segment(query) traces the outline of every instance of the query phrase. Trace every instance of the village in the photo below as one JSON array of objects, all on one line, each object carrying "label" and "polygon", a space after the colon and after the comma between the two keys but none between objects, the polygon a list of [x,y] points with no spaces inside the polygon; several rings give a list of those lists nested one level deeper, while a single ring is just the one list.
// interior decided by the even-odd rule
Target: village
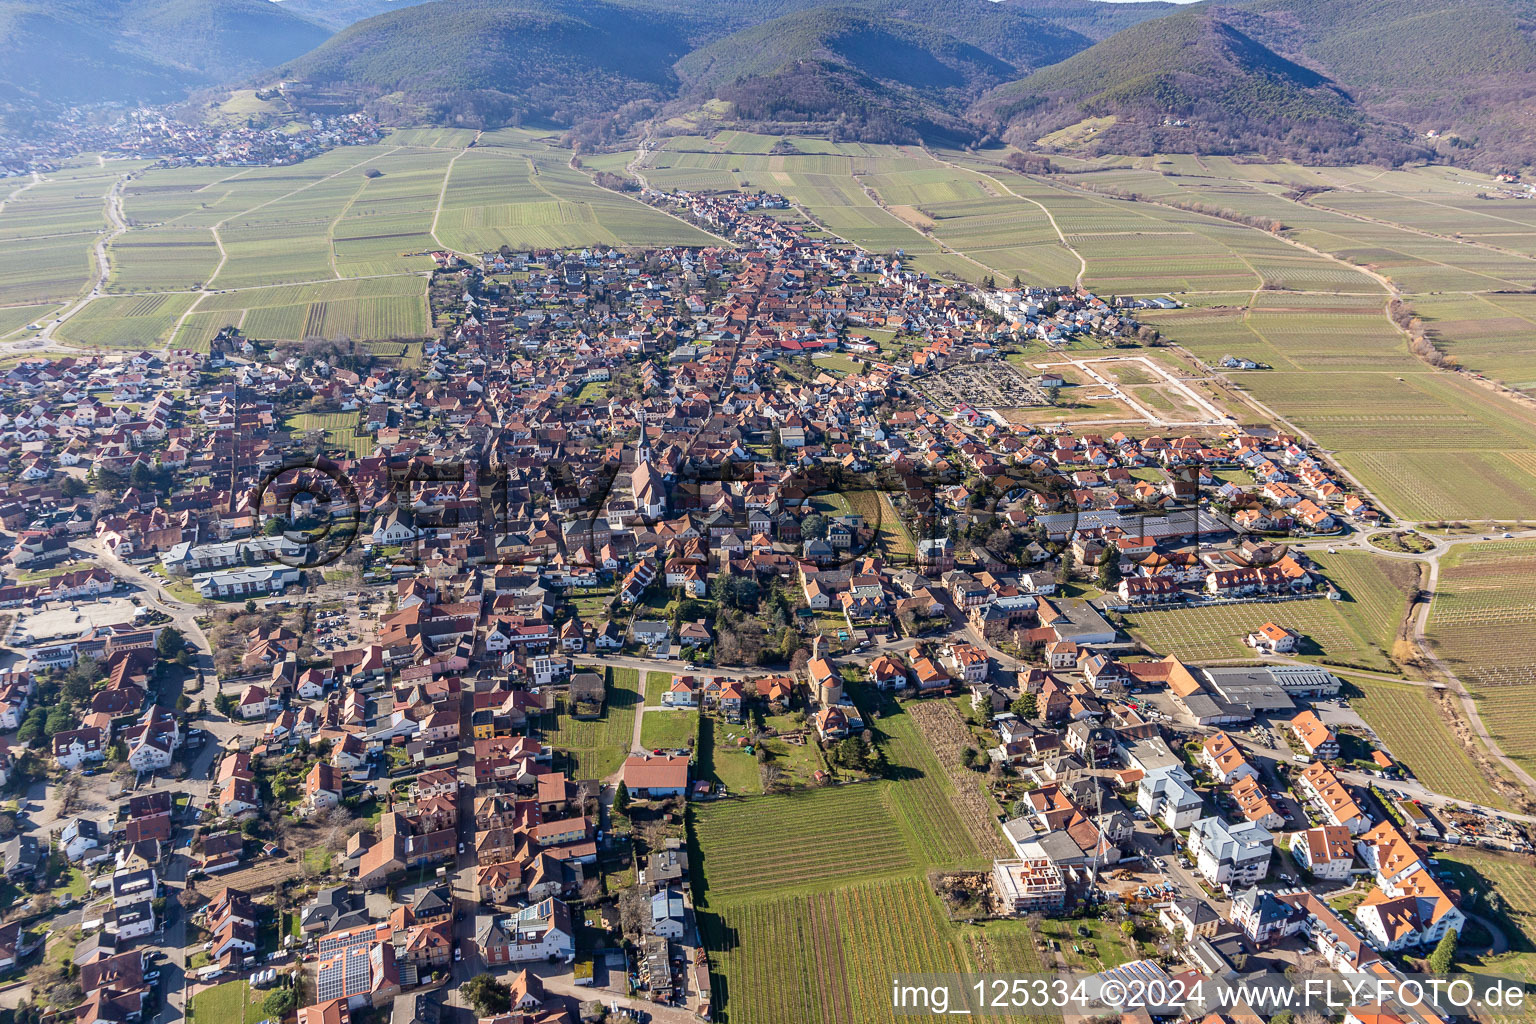
[{"label": "village", "polygon": [[[12,898],[0,942],[18,1020],[69,1015],[82,1024],[147,1024],[150,1020],[546,1024],[592,1019],[713,1020],[717,964],[698,905],[711,882],[690,825],[695,808],[829,788],[908,784],[892,769],[883,722],[899,708],[928,707],[920,737],[953,772],[955,829],[967,818],[1003,851],[986,870],[951,873],[973,917],[1113,921],[1160,936],[1133,967],[1147,976],[1233,978],[1265,967],[1398,976],[1447,948],[1508,941],[1432,855],[1447,846],[1529,853],[1524,819],[1429,791],[1412,777],[1415,750],[1388,750],[1350,706],[1347,687],[1293,621],[1296,609],[1342,597],[1308,553],[1385,521],[1324,455],[1282,429],[1221,422],[1169,437],[1147,425],[1104,432],[1013,422],[998,409],[1047,404],[1069,381],[1008,357],[1030,342],[1058,354],[1079,337],[1148,343],[1133,296],[948,283],[803,231],[773,194],[647,194],[731,237],[735,248],[487,252],[474,262],[443,252],[428,293],[441,332],[406,363],[340,341],[278,347],[229,328],[207,350],[23,359],[0,377],[0,521],[10,542],[0,600],[10,664],[0,674],[0,780],[12,795],[0,850]],[[1203,665],[1148,647],[1123,625],[1139,609],[1221,606],[1245,615],[1246,660]],[[1355,1024],[1437,1019],[1428,1008],[1352,1007]]]}]

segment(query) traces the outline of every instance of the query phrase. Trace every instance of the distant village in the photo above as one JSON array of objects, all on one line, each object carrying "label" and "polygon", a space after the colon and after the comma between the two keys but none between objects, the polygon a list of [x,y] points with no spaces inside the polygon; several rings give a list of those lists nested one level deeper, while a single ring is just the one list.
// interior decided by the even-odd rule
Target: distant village
[{"label": "distant village", "polygon": [[379,141],[385,133],[375,121],[363,114],[309,115],[307,128],[299,131],[183,121],[161,108],[141,107],[105,117],[100,110],[70,110],[47,126],[46,131],[32,131],[24,135],[0,135],[0,178],[53,171],[80,153],[98,152],[110,158],[151,159],[169,166],[272,166],[291,165],[339,146],[368,144]]}]

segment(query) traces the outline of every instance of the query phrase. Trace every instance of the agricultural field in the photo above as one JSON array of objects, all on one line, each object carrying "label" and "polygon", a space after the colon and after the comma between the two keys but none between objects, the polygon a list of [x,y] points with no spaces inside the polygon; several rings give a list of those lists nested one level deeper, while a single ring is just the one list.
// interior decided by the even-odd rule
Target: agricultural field
[{"label": "agricultural field", "polygon": [[1493,807],[1504,807],[1507,803],[1488,782],[1434,705],[1426,687],[1396,683],[1339,673],[1358,693],[1350,697],[1349,704],[1371,727],[1392,756],[1411,770],[1416,778],[1433,791],[1460,799]]},{"label": "agricultural field", "polygon": [[157,348],[165,337],[169,337],[176,323],[195,301],[193,295],[165,292],[135,296],[99,298],[85,306],[79,313],[57,327],[56,334],[61,341],[81,345],[132,348]]},{"label": "agricultural field", "polygon": [[822,891],[780,895],[700,910],[699,915],[705,945],[710,948],[714,974],[712,983],[719,1020],[732,1024],[779,1024],[786,1021],[831,1024],[937,1019],[924,1016],[896,1015],[891,1007],[890,976],[900,972],[956,973],[977,970],[983,950],[1015,971],[1035,966],[1019,954],[1033,949],[999,926],[967,927],[949,923],[936,897],[922,878],[901,877],[872,880]]},{"label": "agricultural field", "polygon": [[1493,738],[1507,753],[1529,769],[1536,766],[1536,664],[1529,654],[1536,645],[1536,541],[1519,540],[1458,545],[1441,560],[1440,575],[1429,614],[1428,637],[1434,651],[1467,686],[1478,702],[1479,713]]},{"label": "agricultural field", "polygon": [[1492,920],[1504,933],[1510,944],[1510,952],[1496,956],[1469,957],[1458,956],[1457,969],[1536,982],[1536,877],[1527,858],[1480,851],[1462,847],[1442,850],[1437,857],[1463,895],[1463,907]]},{"label": "agricultural field", "polygon": [[[887,700],[878,718],[866,713],[894,770],[895,779],[690,806],[692,857],[704,881],[698,889],[700,921],[716,974],[717,998],[729,1020],[741,1022],[880,1020],[890,1019],[889,999],[866,983],[900,971],[975,969],[978,964],[1033,964],[1033,947],[998,927],[996,948],[989,944],[992,928],[961,928],[948,922],[924,877],[930,868],[983,868],[1002,853],[1002,838],[995,830],[979,838],[958,813],[955,791],[910,714]],[[713,751],[719,737],[701,737],[700,759],[739,756]],[[804,941],[806,922],[814,922],[815,943]],[[784,972],[786,949],[801,965]],[[829,979],[816,984],[801,978]]]},{"label": "agricultural field", "polygon": [[1244,644],[1242,638],[1269,620],[1302,633],[1307,641],[1300,656],[1379,671],[1397,671],[1391,659],[1392,641],[1415,573],[1414,567],[1360,553],[1344,553],[1317,557],[1320,566],[1344,596],[1339,602],[1324,598],[1273,603],[1248,603],[1139,611],[1124,615],[1130,632],[1158,654],[1174,654],[1186,661],[1252,660],[1256,653]]},{"label": "agricultural field", "polygon": [[[92,301],[60,335],[62,340],[94,345],[205,347],[219,328],[232,325],[261,340],[347,337],[359,340],[419,338],[428,332],[424,275],[432,267],[426,253],[446,247],[471,255],[506,244],[518,248],[549,246],[711,244],[718,240],[629,196],[596,187],[584,171],[568,166],[570,152],[553,148],[533,134],[510,129],[486,135],[474,149],[466,148],[475,133],[455,130],[402,130],[378,145],[337,149],[294,166],[249,168],[147,168],[122,162],[66,169],[0,197],[0,307],[62,302],[85,291],[93,275],[92,248],[108,227],[105,198],[127,169],[136,172],[122,187],[122,208],[129,227],[109,241],[105,297]],[[165,292],[169,320],[134,313],[123,331],[105,331],[92,321],[117,320],[125,308],[115,298]],[[0,314],[0,334],[28,323]]]},{"label": "agricultural field", "polygon": [[408,339],[425,335],[429,327],[424,281],[415,275],[334,282],[311,285],[249,289],[202,296],[179,326],[174,339],[178,346],[205,351],[212,338],[224,327],[236,326],[249,336],[269,340],[300,340],[311,338],[370,340]]},{"label": "agricultural field", "polygon": [[633,738],[635,707],[641,700],[639,673],[636,669],[606,668],[607,694],[602,717],[591,720],[579,720],[562,713],[553,726],[544,730],[544,743],[570,757],[572,777],[580,779],[603,779],[617,771],[628,753]]},{"label": "agricultural field", "polygon": [[140,162],[121,161],[98,167],[93,160],[89,166],[64,167],[38,182],[9,180],[0,192],[0,296],[0,306],[57,302],[76,297],[87,289],[95,269],[91,250],[100,236],[108,230],[107,197],[122,174],[143,167]]}]

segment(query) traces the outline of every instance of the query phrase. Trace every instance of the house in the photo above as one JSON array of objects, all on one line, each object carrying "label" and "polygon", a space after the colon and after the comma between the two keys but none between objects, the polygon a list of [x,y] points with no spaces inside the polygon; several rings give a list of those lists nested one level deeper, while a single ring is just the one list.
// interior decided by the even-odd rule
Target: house
[{"label": "house", "polygon": [[1198,759],[1221,784],[1231,784],[1243,778],[1257,779],[1260,773],[1246,758],[1228,734],[1223,731],[1219,731],[1202,743]]},{"label": "house", "polygon": [[1195,822],[1203,812],[1204,802],[1188,773],[1180,766],[1173,765],[1145,772],[1138,784],[1137,807],[1150,818],[1159,818],[1169,829],[1182,830]]},{"label": "house", "polygon": [[516,962],[566,958],[574,953],[574,930],[568,906],[559,899],[548,898],[517,912],[514,916],[500,919],[493,916],[482,916],[477,925],[474,942],[485,965],[493,967]]},{"label": "house", "polygon": [[1461,930],[1466,919],[1452,893],[1445,890],[1431,872],[1428,857],[1391,823],[1383,821],[1361,836],[1356,843],[1357,853],[1375,877],[1377,886],[1356,909],[1355,916],[1365,933],[1378,947],[1396,951],[1410,946],[1433,945],[1451,929]]},{"label": "house", "polygon": [[910,684],[905,666],[888,655],[882,654],[869,664],[867,671],[870,679],[879,689],[886,690],[904,689]]},{"label": "house", "polygon": [[688,787],[689,758],[685,756],[630,756],[623,764],[621,771],[623,781],[630,796],[638,798],[662,798],[685,795]]},{"label": "house", "polygon": [[1266,622],[1259,629],[1245,636],[1245,644],[1260,651],[1272,654],[1285,654],[1294,653],[1299,647],[1300,634],[1271,622]]},{"label": "house", "polygon": [[1356,801],[1352,792],[1321,762],[1312,762],[1294,781],[1297,791],[1308,797],[1319,810],[1328,824],[1343,826],[1356,835],[1364,832],[1371,826],[1371,819],[1367,811]]},{"label": "house", "polygon": [[681,890],[668,886],[657,891],[651,898],[651,915],[649,929],[652,934],[672,940],[682,940],[686,930],[686,903]]},{"label": "house", "polygon": [[1251,943],[1260,948],[1299,931],[1301,926],[1300,916],[1295,906],[1272,892],[1255,887],[1245,888],[1234,896],[1230,914],[1231,920]]},{"label": "house", "polygon": [[237,705],[238,714],[245,719],[264,718],[268,713],[272,704],[268,689],[258,684],[252,684],[243,691]]},{"label": "house", "polygon": [[1246,820],[1257,823],[1268,829],[1278,829],[1284,826],[1284,815],[1269,793],[1256,777],[1244,776],[1231,788],[1231,797]]},{"label": "house", "polygon": [[327,951],[324,946],[315,966],[315,991],[322,1004],[335,1000],[343,1001],[349,1009],[384,1006],[400,993],[400,975],[392,942],[375,939],[355,941]]},{"label": "house", "polygon": [[1338,758],[1340,751],[1337,739],[1333,732],[1325,725],[1314,711],[1309,709],[1298,714],[1288,722],[1290,730],[1310,756],[1324,760],[1330,760]]},{"label": "house", "polygon": [[320,760],[314,764],[306,775],[304,785],[305,807],[312,814],[323,812],[340,805],[342,790],[341,774],[335,766]]},{"label": "house", "polygon": [[1273,836],[1268,830],[1254,822],[1230,824],[1220,817],[1213,816],[1199,819],[1190,827],[1189,844],[1200,872],[1211,884],[1235,888],[1253,885],[1263,878],[1267,872],[1273,847]]},{"label": "house", "polygon": [[662,706],[667,707],[690,708],[699,706],[700,697],[698,681],[692,676],[674,675],[666,693],[662,694]]},{"label": "house", "polygon": [[0,843],[0,857],[4,862],[4,873],[6,878],[13,882],[20,882],[39,874],[47,862],[48,848],[39,842],[37,836],[27,833],[13,836],[10,840]]},{"label": "house", "polygon": [[60,732],[53,735],[53,754],[55,762],[61,769],[72,770],[89,763],[99,763],[105,759],[107,746],[101,728],[87,727],[80,729]]},{"label": "house", "polygon": [[104,852],[91,855],[92,850],[100,850],[105,838],[103,832],[95,821],[80,816],[69,820],[59,834],[59,848],[71,863],[89,863],[94,860],[105,859],[109,854]]},{"label": "house", "polygon": [[1186,898],[1174,899],[1161,909],[1158,919],[1170,932],[1189,943],[1198,937],[1214,937],[1221,926],[1221,918],[1206,901],[1196,898]]},{"label": "house", "polygon": [[334,998],[298,1010],[298,1024],[350,1024],[350,1014],[347,999]]},{"label": "house", "polygon": [[670,638],[670,627],[667,622],[659,620],[645,620],[635,619],[631,625],[631,636],[635,642],[648,647],[655,647],[664,643]]},{"label": "house", "polygon": [[1355,854],[1353,837],[1346,827],[1335,825],[1323,825],[1292,834],[1290,848],[1295,861],[1315,878],[1333,881],[1340,881],[1350,876]]}]

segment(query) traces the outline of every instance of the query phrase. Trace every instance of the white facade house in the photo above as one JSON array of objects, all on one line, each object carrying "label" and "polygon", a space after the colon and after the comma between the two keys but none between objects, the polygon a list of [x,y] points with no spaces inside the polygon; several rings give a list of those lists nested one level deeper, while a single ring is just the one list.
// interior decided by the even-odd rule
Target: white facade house
[{"label": "white facade house", "polygon": [[1348,828],[1336,825],[1324,825],[1293,833],[1289,848],[1297,863],[1315,878],[1336,881],[1349,878],[1354,860],[1354,840]]},{"label": "white facade house", "polygon": [[193,577],[193,585],[203,597],[232,597],[279,592],[288,586],[299,582],[300,574],[298,569],[285,566],[247,569],[234,569],[207,573]]},{"label": "white facade house", "polygon": [[1212,884],[1236,888],[1254,885],[1266,875],[1273,848],[1273,835],[1256,822],[1227,823],[1223,818],[1213,816],[1200,819],[1191,826],[1189,841],[1200,873]]},{"label": "white facade house", "polygon": [[1182,767],[1174,765],[1146,772],[1138,784],[1137,805],[1148,817],[1160,820],[1170,829],[1180,830],[1194,823],[1203,814],[1204,800],[1194,787],[1192,779]]}]

